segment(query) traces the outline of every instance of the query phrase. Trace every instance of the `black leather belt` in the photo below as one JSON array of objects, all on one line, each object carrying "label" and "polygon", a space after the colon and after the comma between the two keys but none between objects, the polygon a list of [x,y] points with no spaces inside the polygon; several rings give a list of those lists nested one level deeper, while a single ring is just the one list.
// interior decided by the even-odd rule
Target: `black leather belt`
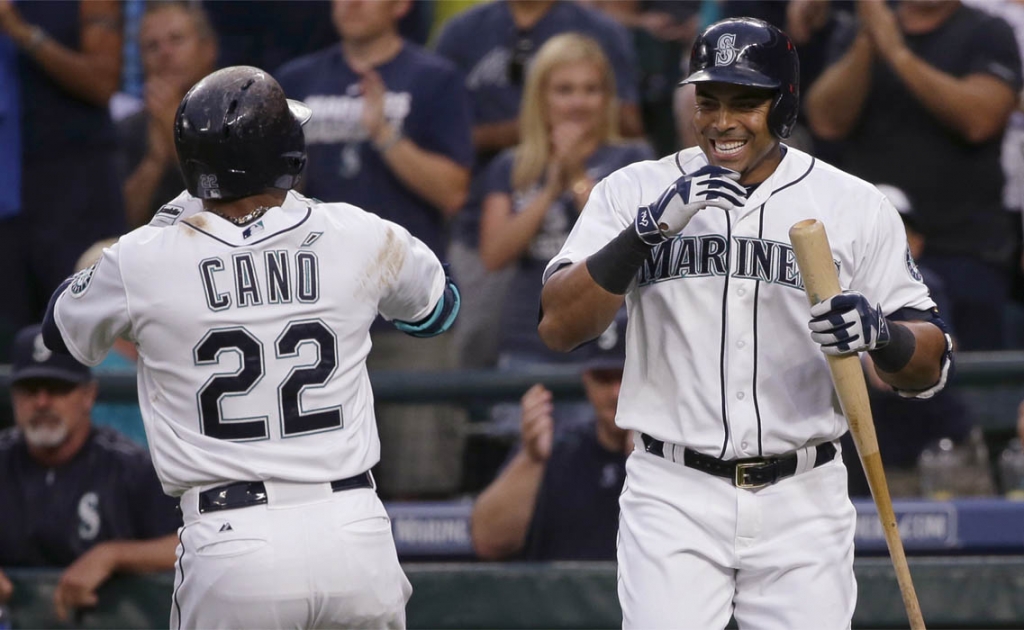
[{"label": "black leather belt", "polygon": [[[237,482],[208,489],[199,494],[199,513],[242,508],[257,505],[266,504],[268,500],[265,484],[259,481],[250,481],[246,482]],[[333,492],[362,488],[373,488],[372,477],[368,471],[355,476],[330,482],[331,487]]]},{"label": "black leather belt", "polygon": [[[738,488],[756,489],[771,485],[782,479],[793,476],[797,468],[797,457],[796,453],[772,457],[760,457],[724,460],[695,451],[689,448],[684,448],[683,465],[716,476],[728,479]],[[829,441],[816,446],[816,454],[813,468],[834,460],[837,451],[835,446]],[[641,434],[641,438],[647,453],[664,458],[665,443],[646,434]]]}]

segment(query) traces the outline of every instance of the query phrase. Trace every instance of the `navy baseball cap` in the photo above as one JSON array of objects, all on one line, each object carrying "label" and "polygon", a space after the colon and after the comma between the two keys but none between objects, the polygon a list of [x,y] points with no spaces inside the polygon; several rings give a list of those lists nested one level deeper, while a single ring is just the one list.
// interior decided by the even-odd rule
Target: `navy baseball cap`
[{"label": "navy baseball cap", "polygon": [[587,354],[582,363],[582,370],[604,370],[623,369],[625,362],[626,330],[626,316],[624,307],[619,312],[610,326],[593,342],[586,347]]},{"label": "navy baseball cap", "polygon": [[40,325],[34,325],[21,329],[15,337],[12,352],[12,365],[10,377],[11,385],[27,379],[40,378],[51,379],[80,384],[92,381],[92,370],[69,355],[51,352],[44,344]]}]

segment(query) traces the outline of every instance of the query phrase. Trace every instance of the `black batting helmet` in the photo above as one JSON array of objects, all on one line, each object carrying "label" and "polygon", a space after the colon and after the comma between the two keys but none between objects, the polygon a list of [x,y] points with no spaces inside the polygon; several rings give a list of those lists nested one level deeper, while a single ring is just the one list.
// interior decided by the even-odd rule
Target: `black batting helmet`
[{"label": "black batting helmet", "polygon": [[235,66],[219,70],[205,77],[190,89],[181,101],[175,117],[174,134],[179,163],[189,193],[198,198],[231,200],[260,193],[269,188],[290,189],[296,186],[306,163],[305,141],[302,126],[311,117],[310,109],[301,102],[288,99],[275,79],[261,69],[247,66]]},{"label": "black batting helmet", "polygon": [[689,76],[680,83],[720,82],[776,90],[776,95],[771,106],[768,121],[769,128],[776,136],[784,138],[789,136],[797,119],[799,103],[799,61],[796,49],[789,37],[775,26],[754,18],[730,18],[715,23],[706,28],[696,39],[691,52]]}]

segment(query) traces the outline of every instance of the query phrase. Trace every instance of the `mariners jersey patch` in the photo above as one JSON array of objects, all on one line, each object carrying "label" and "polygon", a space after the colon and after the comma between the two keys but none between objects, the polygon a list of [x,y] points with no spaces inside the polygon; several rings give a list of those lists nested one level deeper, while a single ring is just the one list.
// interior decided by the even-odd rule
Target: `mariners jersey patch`
[{"label": "mariners jersey patch", "polygon": [[908,244],[905,254],[905,261],[908,272],[912,278],[918,282],[922,282],[923,278],[912,256],[910,249]]},{"label": "mariners jersey patch", "polygon": [[91,266],[75,274],[72,282],[68,289],[72,297],[78,298],[85,294],[90,285],[99,261]]}]

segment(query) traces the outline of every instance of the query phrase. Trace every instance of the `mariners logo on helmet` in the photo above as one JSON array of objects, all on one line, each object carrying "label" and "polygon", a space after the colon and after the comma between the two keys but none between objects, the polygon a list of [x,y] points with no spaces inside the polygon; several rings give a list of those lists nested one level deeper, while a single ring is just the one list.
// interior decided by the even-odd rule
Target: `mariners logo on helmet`
[{"label": "mariners logo on helmet", "polygon": [[736,37],[736,33],[727,33],[720,36],[716,44],[715,66],[727,66],[733,63],[736,58],[738,50],[735,47]]}]

